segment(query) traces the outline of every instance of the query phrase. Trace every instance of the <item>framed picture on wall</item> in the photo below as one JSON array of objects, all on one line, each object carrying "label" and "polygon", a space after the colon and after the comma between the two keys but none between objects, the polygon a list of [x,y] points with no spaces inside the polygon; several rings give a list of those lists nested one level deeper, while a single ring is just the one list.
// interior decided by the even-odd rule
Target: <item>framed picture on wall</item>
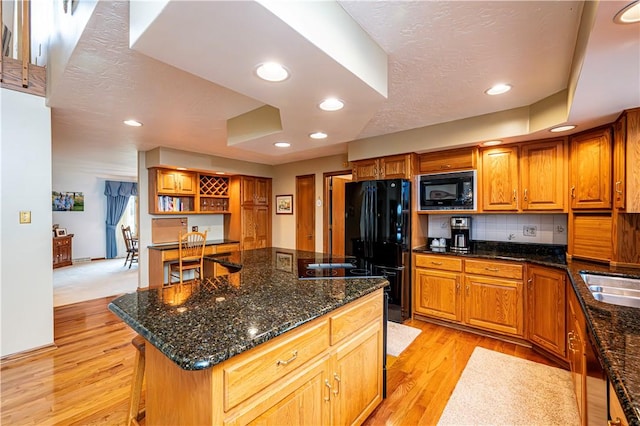
[{"label": "framed picture on wall", "polygon": [[287,195],[276,195],[276,214],[293,214],[293,197],[292,193]]},{"label": "framed picture on wall", "polygon": [[53,231],[55,231],[55,236],[58,237],[67,236],[67,233],[66,228],[57,228]]},{"label": "framed picture on wall", "polygon": [[52,211],[84,211],[84,196],[82,192],[74,192],[52,191]]}]

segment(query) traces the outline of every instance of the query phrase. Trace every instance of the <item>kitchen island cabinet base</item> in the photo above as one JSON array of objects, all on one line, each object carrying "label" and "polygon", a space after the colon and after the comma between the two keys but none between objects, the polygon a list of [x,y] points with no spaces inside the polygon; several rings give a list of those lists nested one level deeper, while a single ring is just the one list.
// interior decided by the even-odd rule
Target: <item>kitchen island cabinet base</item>
[{"label": "kitchen island cabinet base", "polygon": [[[279,423],[278,419],[287,419],[287,423],[312,419],[314,424],[361,424],[382,401],[383,381],[383,290],[380,289],[243,353],[205,370],[186,371],[182,369],[152,345],[147,346],[147,394],[146,425],[208,425],[229,424],[238,425],[264,421]],[[314,340],[327,342],[323,348],[315,348],[312,354],[304,354],[310,336],[315,336]],[[250,375],[233,385],[234,379],[252,371]],[[265,360],[272,359],[274,368],[265,365]],[[344,318],[356,319],[346,325]],[[322,332],[326,333],[326,337],[318,336]]]}]

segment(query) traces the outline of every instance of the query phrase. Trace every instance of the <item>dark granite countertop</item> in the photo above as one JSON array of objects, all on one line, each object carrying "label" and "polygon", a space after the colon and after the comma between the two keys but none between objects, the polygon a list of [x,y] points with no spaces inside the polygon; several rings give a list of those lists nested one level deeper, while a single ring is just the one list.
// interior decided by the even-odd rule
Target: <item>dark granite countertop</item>
[{"label": "dark granite countertop", "polygon": [[297,274],[297,258],[322,258],[323,254],[275,248],[233,252],[222,257],[226,261],[243,266],[240,270],[232,269],[201,284],[186,284],[145,290],[119,297],[109,304],[109,309],[184,370],[205,369],[228,359],[387,285],[388,280],[378,278],[299,280]]},{"label": "dark granite countertop", "polygon": [[640,269],[628,268],[618,268],[596,262],[573,260],[567,262],[564,254],[565,246],[534,244],[475,242],[470,253],[464,254],[436,251],[428,247],[422,247],[412,250],[417,253],[435,254],[527,262],[559,268],[567,271],[572,285],[581,304],[604,367],[624,410],[630,425],[640,426],[640,309],[610,304],[598,301],[594,298],[580,274],[584,271],[612,275],[640,278]]},{"label": "dark granite countertop", "polygon": [[[163,251],[166,250],[174,250],[179,248],[179,245],[176,241],[171,243],[153,244],[146,247],[150,249]],[[217,239],[215,240],[207,240],[205,243],[206,246],[238,243],[240,242],[235,240],[221,239]]]}]

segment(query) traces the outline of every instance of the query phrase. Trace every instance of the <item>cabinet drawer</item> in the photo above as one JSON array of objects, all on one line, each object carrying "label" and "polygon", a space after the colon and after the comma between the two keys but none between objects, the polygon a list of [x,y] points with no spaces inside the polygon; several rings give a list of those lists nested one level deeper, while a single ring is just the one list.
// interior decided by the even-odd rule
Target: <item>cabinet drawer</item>
[{"label": "cabinet drawer", "polygon": [[65,239],[59,240],[54,240],[54,246],[58,247],[61,246],[67,246],[70,244],[70,240],[66,238]]},{"label": "cabinet drawer", "polygon": [[344,309],[330,317],[331,331],[331,345],[334,345],[344,338],[352,335],[365,326],[383,315],[383,306],[382,291],[378,290],[374,294],[365,297],[363,301],[359,302],[355,302],[354,306]]},{"label": "cabinet drawer", "polygon": [[239,251],[239,244],[224,244],[218,245],[217,244],[215,253],[227,253],[237,251]]},{"label": "cabinet drawer", "polygon": [[452,271],[457,272],[462,272],[462,259],[456,258],[452,256],[442,256],[432,255],[416,254],[415,261],[415,267]]},{"label": "cabinet drawer", "polygon": [[321,353],[329,347],[329,324],[327,319],[298,332],[293,331],[293,336],[284,335],[284,339],[267,343],[264,349],[260,346],[241,355],[223,367],[224,387],[224,411],[229,410],[299,367]]},{"label": "cabinet drawer", "polygon": [[491,276],[503,278],[519,279],[523,279],[523,266],[515,263],[508,263],[491,261],[469,260],[465,260],[465,273]]},{"label": "cabinet drawer", "polygon": [[[168,261],[179,260],[179,251],[177,247],[176,249],[172,250],[167,250],[163,251],[162,258],[164,262]],[[212,255],[217,253],[215,245],[206,245],[204,251],[204,256]]]}]

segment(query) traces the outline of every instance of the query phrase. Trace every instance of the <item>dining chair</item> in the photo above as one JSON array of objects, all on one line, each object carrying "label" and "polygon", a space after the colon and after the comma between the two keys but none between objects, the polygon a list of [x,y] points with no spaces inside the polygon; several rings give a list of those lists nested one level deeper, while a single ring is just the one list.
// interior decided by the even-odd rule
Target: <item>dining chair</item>
[{"label": "dining chair", "polygon": [[127,252],[127,256],[124,263],[125,267],[128,261],[129,263],[129,270],[134,262],[138,263],[138,242],[137,238],[134,238],[131,231],[130,226],[125,227],[124,225],[121,225],[122,232],[126,247]]},{"label": "dining chair", "polygon": [[207,231],[203,233],[197,232],[189,232],[185,234],[179,233],[179,245],[178,262],[170,265],[170,282],[174,283],[173,279],[176,278],[181,285],[183,282],[184,271],[194,271],[194,279],[196,279],[196,274],[199,281],[202,277],[203,271],[203,262],[206,239]]}]

